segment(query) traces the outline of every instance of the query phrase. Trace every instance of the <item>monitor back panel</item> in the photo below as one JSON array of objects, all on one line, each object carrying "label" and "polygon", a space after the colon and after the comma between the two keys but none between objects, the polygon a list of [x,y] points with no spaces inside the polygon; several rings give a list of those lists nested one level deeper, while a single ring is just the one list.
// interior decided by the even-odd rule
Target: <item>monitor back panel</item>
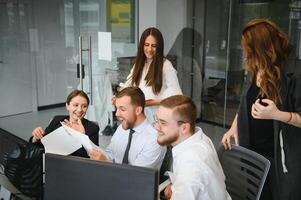
[{"label": "monitor back panel", "polygon": [[158,171],[153,169],[104,162],[94,161],[83,158],[68,156],[62,156],[50,154],[46,154],[45,163],[45,187],[44,200],[64,200],[68,199],[77,200],[94,200],[98,199],[109,200],[120,200],[124,199],[137,200],[154,200],[158,198],[157,194],[158,190]]}]

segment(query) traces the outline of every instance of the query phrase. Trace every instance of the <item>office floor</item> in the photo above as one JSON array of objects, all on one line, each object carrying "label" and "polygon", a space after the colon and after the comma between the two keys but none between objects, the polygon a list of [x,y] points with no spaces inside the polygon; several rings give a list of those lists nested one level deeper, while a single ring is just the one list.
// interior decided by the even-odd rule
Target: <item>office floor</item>
[{"label": "office floor", "polygon": [[[0,118],[0,128],[12,133],[21,138],[25,140],[29,139],[32,131],[35,127],[40,126],[44,128],[47,126],[53,116],[58,115],[62,115],[67,114],[65,107],[51,109],[35,112],[21,114],[13,116],[5,117]],[[221,127],[209,124],[201,123],[196,124],[201,127],[206,134],[208,136],[211,138],[216,148],[220,143],[221,138],[225,131],[227,130]],[[109,144],[111,136],[100,135],[99,139],[99,143],[101,147],[105,147]]]}]

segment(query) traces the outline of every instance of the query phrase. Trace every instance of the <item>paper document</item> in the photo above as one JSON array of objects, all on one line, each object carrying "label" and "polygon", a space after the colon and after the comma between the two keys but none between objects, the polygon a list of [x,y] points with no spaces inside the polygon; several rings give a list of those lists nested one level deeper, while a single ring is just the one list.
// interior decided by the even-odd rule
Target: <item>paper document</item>
[{"label": "paper document", "polygon": [[66,132],[64,128],[62,127],[61,127],[48,134],[41,139],[42,144],[43,144],[45,149],[45,153],[50,153],[62,155],[68,155],[74,152],[80,148],[81,148],[81,143],[75,138]]},{"label": "paper document", "polygon": [[173,172],[167,171],[169,178],[171,183],[174,183],[175,182],[175,178]]},{"label": "paper document", "polygon": [[84,134],[69,127],[63,123],[61,122],[63,128],[71,135],[85,148],[87,152],[91,151],[93,149],[97,150],[104,154],[105,154],[103,150],[98,146],[93,143],[86,134]]},{"label": "paper document", "polygon": [[110,61],[112,60],[112,56],[111,39],[111,32],[98,32],[98,59],[101,60],[105,60]]},{"label": "paper document", "polygon": [[165,189],[170,183],[171,185],[171,183],[170,179],[165,180],[163,183],[162,182],[159,186],[158,193],[159,193]]},{"label": "paper document", "polygon": [[82,144],[85,149],[89,151],[92,150],[92,144],[90,143],[93,143],[86,134],[84,134],[69,127],[63,123],[61,121],[62,126],[65,130],[68,133],[75,138],[78,142]]}]

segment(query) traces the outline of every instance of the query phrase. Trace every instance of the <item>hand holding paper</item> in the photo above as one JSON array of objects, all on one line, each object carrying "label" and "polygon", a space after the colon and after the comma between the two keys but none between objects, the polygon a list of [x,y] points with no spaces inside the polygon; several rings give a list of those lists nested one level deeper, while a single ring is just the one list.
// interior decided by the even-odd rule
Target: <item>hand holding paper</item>
[{"label": "hand holding paper", "polygon": [[92,160],[108,161],[110,161],[105,154],[98,150],[94,149],[91,149],[93,150],[89,152],[89,155]]},{"label": "hand holding paper", "polygon": [[61,123],[64,128],[66,131],[80,142],[86,150],[87,152],[91,152],[93,149],[98,151],[104,155],[105,155],[104,151],[98,146],[93,143],[86,134],[83,134],[80,132],[71,128],[64,123]]},{"label": "hand holding paper", "polygon": [[45,150],[45,153],[50,153],[62,155],[69,155],[77,150],[82,146],[80,142],[73,137],[67,133],[63,127],[60,127],[42,138],[41,141],[44,146]]},{"label": "hand holding paper", "polygon": [[61,122],[62,126],[65,130],[68,133],[80,142],[87,151],[91,151],[92,149],[92,144],[91,144],[92,142],[87,135],[84,134],[74,129],[69,127],[69,126],[64,123]]},{"label": "hand holding paper", "polygon": [[75,122],[77,123],[73,123],[66,119],[65,118],[63,124],[64,124],[69,127],[81,133],[85,134],[85,129],[83,125],[81,120],[79,119]]},{"label": "hand holding paper", "polygon": [[[86,151],[90,153],[93,149],[94,154],[98,156],[102,155],[102,157],[107,158],[103,150],[92,142],[87,135],[76,130],[75,130],[67,125],[71,124],[68,120],[65,122],[61,122],[62,126],[62,127],[59,128],[50,133],[41,139],[41,141],[45,148],[45,153],[52,153],[62,155],[69,155],[79,149],[83,146],[86,150]],[[84,130],[84,128],[81,122],[77,124],[76,125],[77,129],[80,130]],[[94,153],[97,152],[99,153]]]}]

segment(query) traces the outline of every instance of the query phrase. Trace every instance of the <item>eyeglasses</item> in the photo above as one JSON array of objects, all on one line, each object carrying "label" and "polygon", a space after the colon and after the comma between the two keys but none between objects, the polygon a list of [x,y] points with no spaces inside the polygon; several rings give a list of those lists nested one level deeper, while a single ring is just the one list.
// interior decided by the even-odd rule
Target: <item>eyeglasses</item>
[{"label": "eyeglasses", "polygon": [[[155,114],[153,117],[154,121],[153,125],[157,124],[161,126],[164,126],[168,125],[168,122],[167,122],[163,120],[158,119],[158,118]],[[187,123],[187,122],[180,120],[178,121],[177,122],[177,123],[179,126],[185,123]]]}]

